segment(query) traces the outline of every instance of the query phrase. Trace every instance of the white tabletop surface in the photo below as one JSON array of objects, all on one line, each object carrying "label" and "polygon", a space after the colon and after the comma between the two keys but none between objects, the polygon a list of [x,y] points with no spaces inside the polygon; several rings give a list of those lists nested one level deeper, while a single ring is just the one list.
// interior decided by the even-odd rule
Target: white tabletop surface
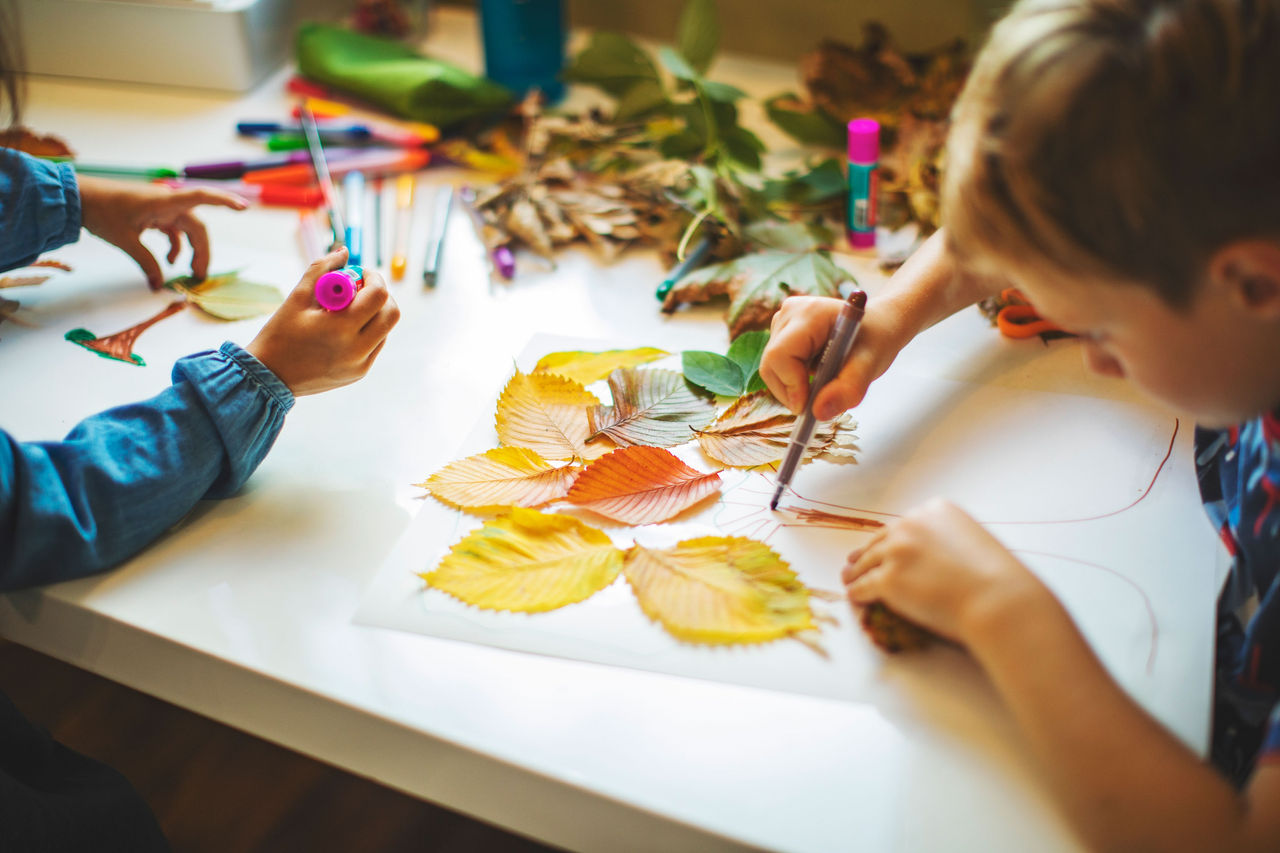
[{"label": "white tabletop surface", "polygon": [[[994,695],[981,702],[912,702],[920,685],[968,672],[973,664],[953,649],[883,662],[882,677],[897,698],[891,703],[860,704],[544,657],[352,623],[363,592],[421,504],[416,483],[450,459],[509,374],[513,357],[535,332],[680,349],[721,349],[728,340],[716,306],[663,317],[652,294],[662,271],[654,254],[634,251],[606,268],[584,251],[568,252],[554,270],[524,255],[514,283],[491,285],[466,217],[452,218],[438,289],[417,286],[431,185],[462,176],[441,170],[420,176],[414,246],[408,279],[392,288],[404,316],[370,375],[353,387],[298,401],[274,450],[239,496],[202,504],[161,540],[124,566],[98,577],[0,597],[0,635],[369,778],[554,844],[581,850],[699,850],[761,848],[784,850],[1064,850],[1078,847]],[[81,416],[164,388],[173,359],[230,338],[246,344],[262,320],[221,325],[184,312],[146,332],[136,346],[149,365],[138,369],[99,359],[62,341],[64,331],[82,325],[103,336],[143,319],[164,305],[127,258],[91,237],[56,253],[76,270],[18,296],[40,328],[0,325],[0,391],[4,427],[22,440],[59,438]],[[27,123],[65,136],[85,160],[160,165],[224,159],[257,151],[234,135],[234,121],[283,114],[282,73],[245,96],[54,78],[32,80]],[[1010,383],[1129,400],[1127,389],[1085,376],[1070,345],[1049,349],[1003,342],[972,316],[938,333],[975,343],[981,361],[953,368]],[[284,289],[304,267],[293,212],[255,209],[242,214],[209,210],[216,270],[232,265]],[[467,14],[439,12],[428,47],[476,69],[474,23]],[[731,58],[716,75],[760,96],[795,86],[790,70]],[[1203,750],[1209,685],[1208,654],[1193,666],[1204,677],[1176,699],[1192,708],[1179,733]],[[1211,598],[1198,629],[1209,642]]]}]

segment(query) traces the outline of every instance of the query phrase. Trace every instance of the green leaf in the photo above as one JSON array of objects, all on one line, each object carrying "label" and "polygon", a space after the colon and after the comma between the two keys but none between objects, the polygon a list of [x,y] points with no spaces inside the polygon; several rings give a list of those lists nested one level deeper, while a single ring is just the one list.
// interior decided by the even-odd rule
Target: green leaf
[{"label": "green leaf", "polygon": [[733,103],[748,97],[745,92],[731,85],[714,81],[702,81],[702,92],[711,100],[729,103]]},{"label": "green leaf", "polygon": [[760,156],[765,148],[756,135],[736,124],[729,127],[722,127],[720,134],[722,150],[737,164],[751,171],[759,171],[762,165]]},{"label": "green leaf", "polygon": [[703,351],[683,351],[682,356],[682,368],[685,378],[691,383],[721,396],[736,397],[741,395],[745,386],[745,379],[739,366],[733,361],[719,354]]},{"label": "green leaf", "polygon": [[639,80],[624,92],[618,100],[615,108],[614,117],[616,121],[625,122],[642,116],[668,103],[667,93],[659,80]]},{"label": "green leaf", "polygon": [[762,191],[768,203],[781,203],[794,205],[815,206],[843,200],[848,188],[843,164],[835,158],[829,158],[813,166],[806,171],[794,170],[787,172],[783,177],[765,180]]},{"label": "green leaf", "polygon": [[840,149],[846,146],[848,129],[840,121],[818,108],[808,108],[791,92],[765,100],[766,115],[782,130],[803,144]]},{"label": "green leaf", "polygon": [[804,223],[786,221],[775,219],[768,219],[753,223],[744,229],[744,237],[754,245],[764,248],[798,252],[809,251],[817,248],[820,244],[812,229]]},{"label": "green leaf", "polygon": [[700,81],[701,77],[695,69],[675,50],[670,47],[661,47],[658,53],[659,60],[665,69],[678,79],[691,83]]},{"label": "green leaf", "polygon": [[597,87],[615,97],[621,97],[637,84],[646,81],[660,84],[657,70],[647,53],[627,37],[614,33],[594,33],[584,49],[577,54],[563,73],[564,79]]},{"label": "green leaf", "polygon": [[699,72],[705,73],[717,50],[720,34],[717,14],[714,0],[690,0],[684,8],[679,22],[676,41],[678,50],[691,66]]},{"label": "green leaf", "polygon": [[771,333],[767,330],[756,330],[741,334],[731,342],[727,354],[727,358],[738,366],[743,377],[749,378],[744,391],[754,390],[749,385],[758,379],[758,371],[763,353]]}]

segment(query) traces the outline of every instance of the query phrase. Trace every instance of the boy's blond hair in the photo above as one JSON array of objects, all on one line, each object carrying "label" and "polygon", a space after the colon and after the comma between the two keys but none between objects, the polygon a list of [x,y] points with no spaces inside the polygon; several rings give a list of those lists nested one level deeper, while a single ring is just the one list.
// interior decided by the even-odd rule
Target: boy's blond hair
[{"label": "boy's blond hair", "polygon": [[1187,305],[1213,251],[1231,240],[1246,238],[1280,239],[1280,0],[1023,0],[995,27],[956,105],[943,190],[943,218],[959,262],[984,275],[1064,273],[1152,287],[1174,308]]}]

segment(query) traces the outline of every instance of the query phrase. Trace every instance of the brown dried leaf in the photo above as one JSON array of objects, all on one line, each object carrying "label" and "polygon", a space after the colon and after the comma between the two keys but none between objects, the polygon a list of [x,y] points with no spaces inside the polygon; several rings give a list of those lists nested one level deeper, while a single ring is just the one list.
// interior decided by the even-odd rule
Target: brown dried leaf
[{"label": "brown dried leaf", "polygon": [[599,406],[588,410],[588,421],[591,436],[606,435],[621,447],[636,445],[667,447],[685,443],[693,438],[695,430],[707,426],[716,415],[714,398],[691,385],[680,372],[660,369],[643,370],[622,368],[614,371],[608,379],[614,405],[610,407]]},{"label": "brown dried leaf", "polygon": [[[699,445],[708,456],[731,467],[752,467],[782,460],[797,417],[764,390],[741,397],[707,428],[697,432]],[[840,457],[854,457],[856,435],[852,431],[856,426],[849,414],[844,413],[831,420],[818,422],[803,459],[810,459],[823,454]]]}]

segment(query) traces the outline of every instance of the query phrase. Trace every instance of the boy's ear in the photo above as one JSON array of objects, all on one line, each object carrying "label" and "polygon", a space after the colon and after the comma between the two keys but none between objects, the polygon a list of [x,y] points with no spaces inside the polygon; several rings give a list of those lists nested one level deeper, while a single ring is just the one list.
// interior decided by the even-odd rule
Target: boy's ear
[{"label": "boy's ear", "polygon": [[1247,240],[1229,244],[1216,252],[1209,262],[1209,278],[1216,290],[1228,298],[1232,305],[1259,318],[1280,320],[1280,245],[1262,240]]}]

